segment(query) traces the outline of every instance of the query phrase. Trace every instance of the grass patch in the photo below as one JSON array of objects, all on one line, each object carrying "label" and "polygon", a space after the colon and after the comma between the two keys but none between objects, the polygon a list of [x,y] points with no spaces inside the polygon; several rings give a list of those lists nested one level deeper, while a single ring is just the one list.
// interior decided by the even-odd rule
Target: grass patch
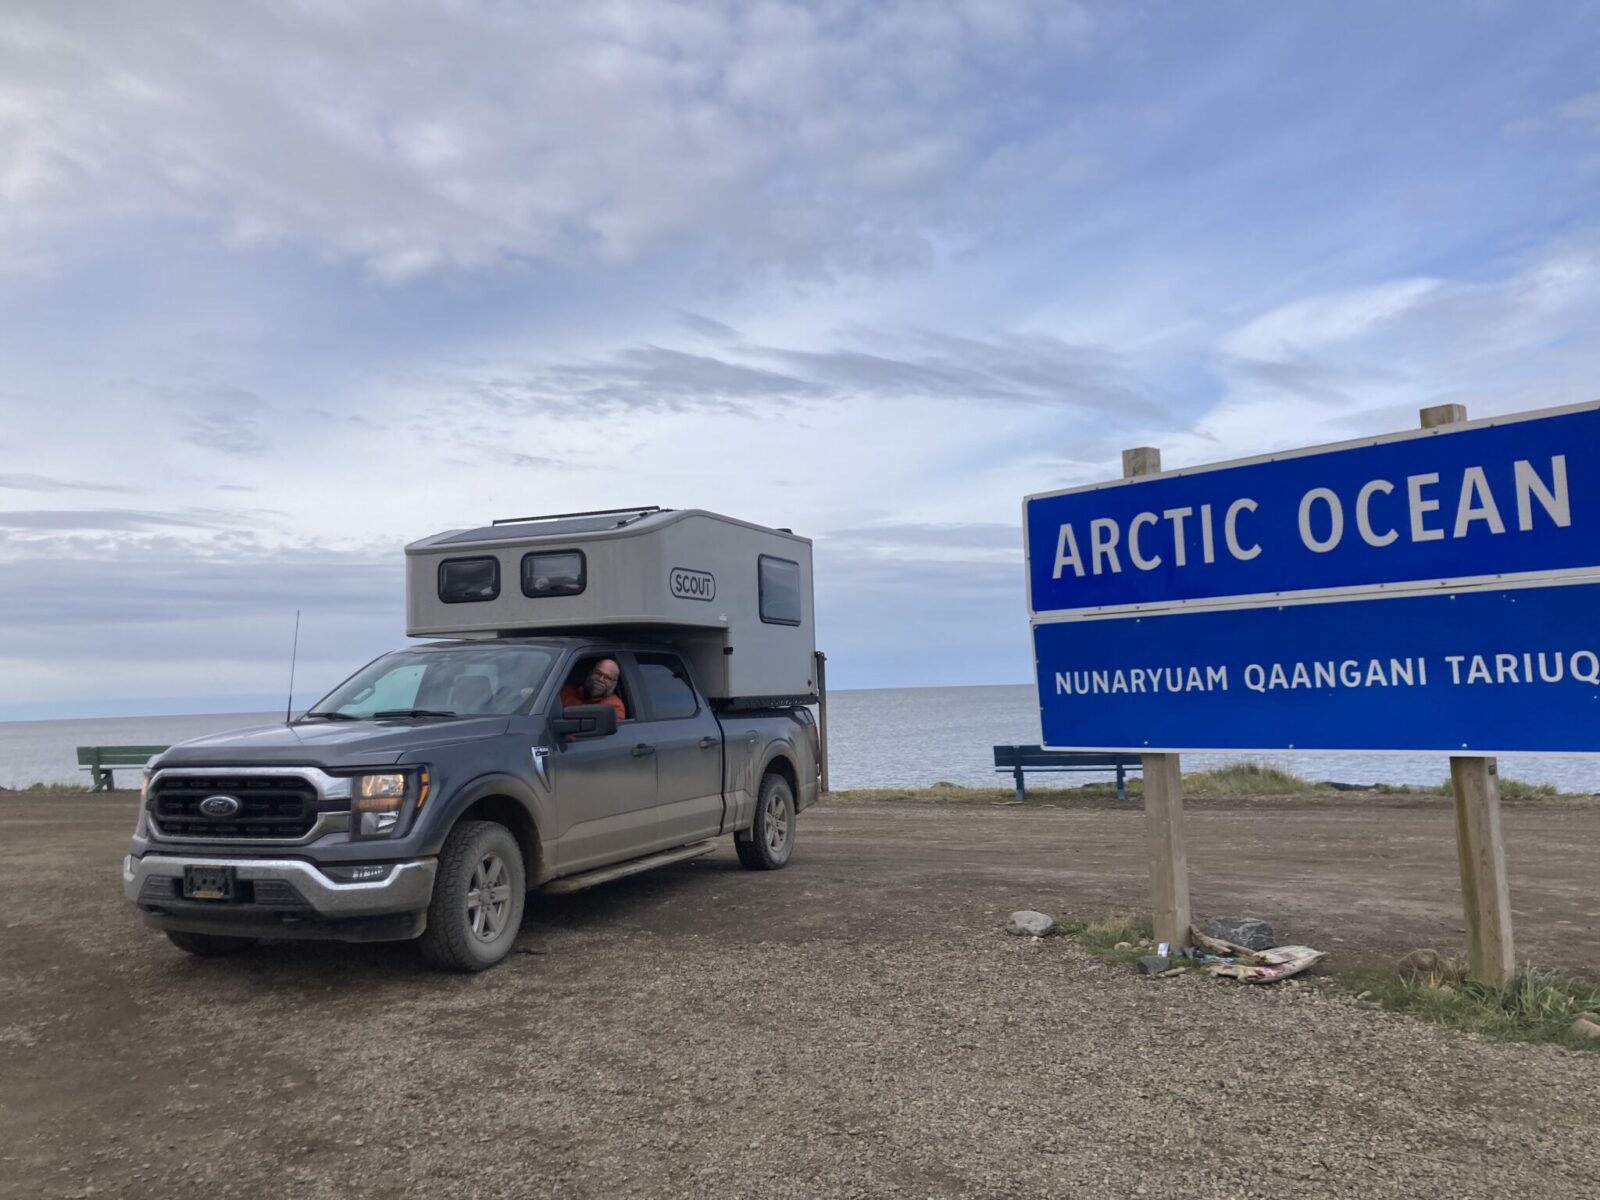
[{"label": "grass patch", "polygon": [[1341,986],[1374,1005],[1457,1031],[1473,1033],[1497,1040],[1539,1044],[1555,1044],[1578,1050],[1600,1051],[1600,1041],[1574,1036],[1570,1028],[1580,1013],[1600,1013],[1600,990],[1546,971],[1528,969],[1502,990],[1463,980],[1407,980],[1390,968],[1352,966],[1330,968],[1327,973]]},{"label": "grass patch", "polygon": [[1196,796],[1240,796],[1293,795],[1313,790],[1313,784],[1288,771],[1256,762],[1243,762],[1206,772],[1188,774],[1183,777],[1184,793]]},{"label": "grass patch", "polygon": [[[1452,795],[1449,780],[1433,787],[1379,783],[1367,788],[1337,790],[1328,784],[1310,781],[1292,772],[1258,762],[1245,761],[1211,771],[1187,773],[1183,777],[1184,795],[1200,799],[1222,800],[1279,797],[1329,798],[1337,795],[1359,800],[1360,795],[1436,797]],[[1015,804],[1015,792],[1009,782],[996,787],[973,787],[941,782],[930,786],[850,789],[829,792],[825,795],[845,801],[903,801],[979,805]],[[1115,797],[1115,783],[1109,780],[1062,785],[1068,774],[1039,772],[1028,779],[1027,805],[1072,804],[1076,802],[1111,800]],[[1564,796],[1555,786],[1500,778],[1500,795],[1507,800],[1550,800]],[[1126,779],[1127,804],[1135,807],[1142,804],[1142,776],[1131,773]]]},{"label": "grass patch", "polygon": [[[1537,784],[1515,779],[1499,777],[1499,792],[1502,799],[1519,800],[1553,798],[1563,794],[1552,784]],[[1447,796],[1453,795],[1452,781],[1448,778],[1430,790],[1435,794]]]},{"label": "grass patch", "polygon": [[[1143,955],[1153,953],[1153,929],[1149,918],[1124,915],[1116,915],[1094,922],[1057,922],[1058,934],[1070,937],[1086,951],[1106,961],[1122,963],[1134,963]],[[1128,948],[1117,948],[1125,942]]]}]

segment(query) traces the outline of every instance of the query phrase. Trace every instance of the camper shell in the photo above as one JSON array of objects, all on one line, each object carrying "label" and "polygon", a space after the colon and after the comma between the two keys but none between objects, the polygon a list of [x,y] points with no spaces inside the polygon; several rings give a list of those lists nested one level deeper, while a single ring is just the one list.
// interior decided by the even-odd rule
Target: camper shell
[{"label": "camper shell", "polygon": [[723,710],[816,704],[819,691],[815,645],[811,541],[795,534],[704,511],[646,507],[499,520],[482,527],[444,532],[407,545],[407,634],[414,637],[455,638],[522,636],[553,633],[594,634],[669,645],[687,658],[709,701]]}]

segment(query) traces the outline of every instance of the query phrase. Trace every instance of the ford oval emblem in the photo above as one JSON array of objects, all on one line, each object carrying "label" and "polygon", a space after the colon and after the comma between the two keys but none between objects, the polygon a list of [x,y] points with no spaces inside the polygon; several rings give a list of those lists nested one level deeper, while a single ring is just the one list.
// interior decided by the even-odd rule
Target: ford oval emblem
[{"label": "ford oval emblem", "polygon": [[215,818],[223,818],[235,816],[241,810],[242,804],[237,798],[229,795],[214,795],[205,798],[200,802],[199,809],[204,816]]}]

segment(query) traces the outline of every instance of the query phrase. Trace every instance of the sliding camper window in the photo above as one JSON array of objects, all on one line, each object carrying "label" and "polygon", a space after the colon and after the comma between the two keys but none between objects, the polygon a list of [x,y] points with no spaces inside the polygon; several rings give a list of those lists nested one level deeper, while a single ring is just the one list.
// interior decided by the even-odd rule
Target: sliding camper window
[{"label": "sliding camper window", "polygon": [[759,610],[761,622],[797,626],[802,623],[800,565],[794,561],[761,554],[758,558]]},{"label": "sliding camper window", "polygon": [[459,603],[492,601],[500,595],[500,567],[498,559],[492,555],[467,558],[447,559],[440,563],[438,571],[438,598],[445,603]]},{"label": "sliding camper window", "polygon": [[586,558],[580,549],[529,553],[523,556],[521,563],[521,586],[523,595],[530,598],[578,595],[586,588]]}]

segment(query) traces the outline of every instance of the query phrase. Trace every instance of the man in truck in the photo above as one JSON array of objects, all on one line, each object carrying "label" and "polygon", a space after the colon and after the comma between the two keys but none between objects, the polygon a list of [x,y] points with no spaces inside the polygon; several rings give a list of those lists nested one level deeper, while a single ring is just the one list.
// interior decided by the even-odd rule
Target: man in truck
[{"label": "man in truck", "polygon": [[562,687],[560,697],[563,707],[605,703],[615,708],[619,722],[627,719],[626,708],[621,698],[616,692],[620,678],[620,667],[614,659],[603,658],[593,663],[581,686],[575,682],[569,682]]}]

